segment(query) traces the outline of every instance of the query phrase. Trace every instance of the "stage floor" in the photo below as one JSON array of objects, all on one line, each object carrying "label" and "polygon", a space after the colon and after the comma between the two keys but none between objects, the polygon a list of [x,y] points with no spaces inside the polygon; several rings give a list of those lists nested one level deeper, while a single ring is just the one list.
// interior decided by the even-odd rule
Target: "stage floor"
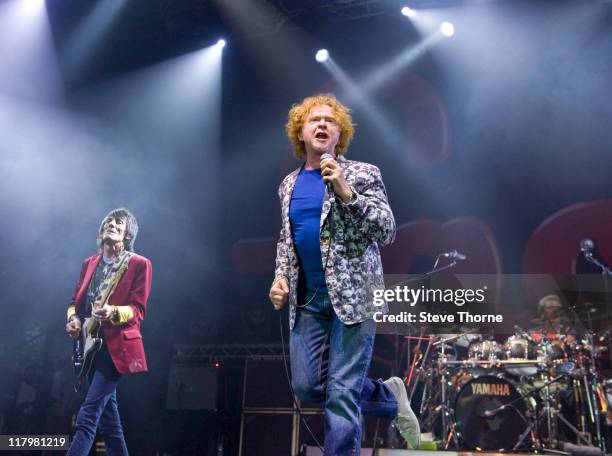
[{"label": "stage floor", "polygon": [[[517,456],[530,456],[538,454],[536,453],[510,453],[488,452],[452,451],[430,450],[413,450],[391,449],[378,449],[376,452],[376,456],[469,456],[473,455],[484,456],[507,456],[510,454]],[[321,456],[320,450],[316,447],[307,447],[306,456]],[[372,456],[372,448],[361,448],[361,456]]]}]

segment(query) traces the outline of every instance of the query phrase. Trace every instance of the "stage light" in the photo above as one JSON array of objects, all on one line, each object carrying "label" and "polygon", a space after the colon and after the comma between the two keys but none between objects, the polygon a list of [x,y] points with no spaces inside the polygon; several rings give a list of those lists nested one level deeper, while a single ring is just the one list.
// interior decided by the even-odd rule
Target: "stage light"
[{"label": "stage light", "polygon": [[45,9],[45,0],[26,0],[22,3],[24,11],[30,14],[38,14],[44,7]]},{"label": "stage light", "polygon": [[[56,51],[44,0],[0,0],[0,62],[2,69],[0,73],[0,94],[16,98],[25,98],[36,103],[49,104],[63,103],[64,85],[58,67]],[[1,111],[0,118],[5,114]]]},{"label": "stage light", "polygon": [[445,36],[450,37],[454,35],[454,33],[455,29],[453,24],[449,22],[443,22],[440,27],[440,29]]},{"label": "stage light", "polygon": [[401,9],[401,13],[405,16],[411,18],[415,17],[416,13],[416,11],[408,7],[404,7]]},{"label": "stage light", "polygon": [[220,49],[221,47],[221,49],[225,47],[226,43],[227,42],[223,39],[220,39],[216,44]]},{"label": "stage light", "polygon": [[329,54],[327,50],[325,49],[321,49],[318,51],[317,52],[315,57],[318,62],[324,62],[329,59]]}]

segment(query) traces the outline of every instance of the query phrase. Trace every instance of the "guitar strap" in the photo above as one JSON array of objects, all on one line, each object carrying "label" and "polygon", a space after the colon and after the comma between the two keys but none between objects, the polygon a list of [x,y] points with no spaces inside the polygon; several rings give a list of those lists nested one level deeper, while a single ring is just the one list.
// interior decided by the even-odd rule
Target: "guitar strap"
[{"label": "guitar strap", "polygon": [[[127,269],[127,266],[134,253],[129,251],[123,251],[119,256],[118,260],[113,264],[109,272],[105,276],[98,289],[97,296],[104,297],[103,301],[99,304],[102,306],[107,303],[114,289]],[[92,305],[94,305],[95,299]]]}]

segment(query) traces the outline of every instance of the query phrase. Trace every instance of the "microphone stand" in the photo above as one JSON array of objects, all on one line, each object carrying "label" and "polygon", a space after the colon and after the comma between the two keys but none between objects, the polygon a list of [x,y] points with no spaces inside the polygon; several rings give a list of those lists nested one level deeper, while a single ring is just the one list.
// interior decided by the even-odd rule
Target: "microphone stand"
[{"label": "microphone stand", "polygon": [[437,268],[439,262],[441,258],[445,257],[446,253],[443,253],[438,255],[431,271],[423,275],[423,278],[445,270],[453,268],[457,263],[457,258],[455,257],[450,257],[452,258],[450,263],[440,268]]},{"label": "microphone stand", "polygon": [[[556,376],[552,379],[547,381],[542,385],[528,392],[523,394],[510,402],[488,412],[494,412],[491,418],[503,410],[510,408],[515,409],[514,404],[544,389],[545,389],[545,406],[548,434],[547,439],[549,444],[552,443],[552,426],[551,421],[553,417],[551,408],[549,386],[554,383],[562,379],[566,374]],[[530,413],[528,422],[521,412],[519,414],[528,425],[524,432],[520,436],[518,441],[512,449],[512,451],[516,451],[531,432],[537,428],[538,423],[542,417],[537,415],[534,417]],[[555,412],[555,416],[570,428],[585,445],[590,446],[590,444],[578,430],[559,412]],[[534,450],[558,454],[570,454],[565,452],[559,452],[551,448],[544,447],[538,439],[534,439],[532,443]]]},{"label": "microphone stand", "polygon": [[494,409],[485,411],[481,416],[485,417],[484,414],[488,412],[493,414],[491,418],[495,416],[499,412],[506,408],[515,406],[514,404],[543,389],[547,387],[553,383],[557,382],[563,378],[567,374],[561,374],[546,382],[540,386],[533,389],[528,392],[521,395],[513,400]]},{"label": "microphone stand", "polygon": [[[590,369],[591,381],[587,383],[586,373],[584,373],[584,379],[587,396],[593,403],[591,411],[593,420],[595,425],[596,439],[599,446],[605,453],[606,445],[605,439],[602,434],[601,425],[601,416],[602,412],[600,409],[597,392],[597,374],[594,359],[594,341],[595,333],[591,331],[591,365]],[[586,250],[582,249],[583,256],[589,262],[599,267],[603,276],[604,284],[604,292],[606,308],[606,315],[610,316],[610,310],[609,287],[608,279],[612,274],[612,269],[601,261],[597,257],[593,255],[592,249]],[[589,312],[589,327],[592,331],[592,325]],[[609,340],[609,346],[612,344]],[[611,355],[609,350],[609,357]]]},{"label": "microphone stand", "polygon": [[[609,286],[608,277],[612,275],[612,269],[600,260],[595,256],[593,254],[592,250],[582,250],[583,255],[586,260],[600,268],[601,273],[604,277],[604,289],[606,308],[606,313],[609,317],[611,311],[610,307],[609,290]],[[609,349],[612,349],[612,343],[609,343]]]},{"label": "microphone stand", "polygon": [[583,255],[586,260],[600,268],[602,274],[605,275],[612,275],[612,269],[605,264],[596,257],[593,255],[592,251],[582,251]]}]

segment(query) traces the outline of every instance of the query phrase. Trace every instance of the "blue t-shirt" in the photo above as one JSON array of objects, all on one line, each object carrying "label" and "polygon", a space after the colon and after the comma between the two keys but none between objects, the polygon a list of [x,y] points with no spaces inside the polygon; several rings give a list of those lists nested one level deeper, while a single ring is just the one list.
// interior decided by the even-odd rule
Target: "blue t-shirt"
[{"label": "blue t-shirt", "polygon": [[299,174],[292,194],[289,215],[293,236],[294,243],[304,276],[307,290],[315,291],[319,286],[319,291],[327,292],[324,275],[320,246],[320,221],[325,188],[320,169],[310,170],[302,169]]}]

